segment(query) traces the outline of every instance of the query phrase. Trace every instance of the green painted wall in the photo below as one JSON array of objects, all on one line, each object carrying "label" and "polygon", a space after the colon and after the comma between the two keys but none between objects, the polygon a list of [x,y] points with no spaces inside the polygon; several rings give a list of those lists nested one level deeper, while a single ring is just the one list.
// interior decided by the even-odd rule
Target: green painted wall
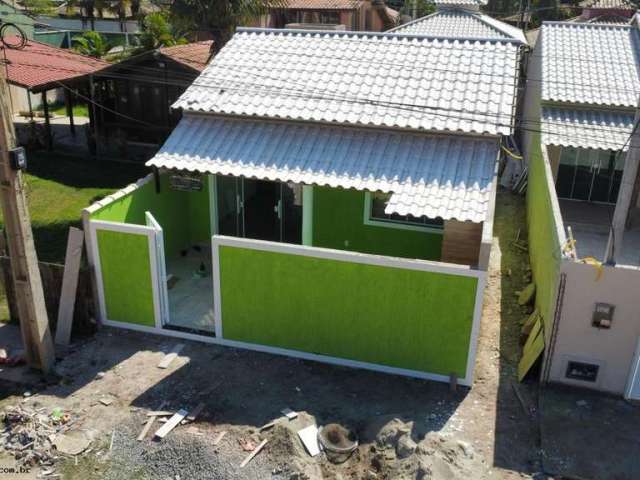
[{"label": "green painted wall", "polygon": [[536,306],[540,311],[543,318],[546,332],[550,332],[553,320],[553,309],[557,288],[561,261],[560,254],[561,248],[557,234],[557,226],[554,219],[551,198],[554,192],[549,192],[547,180],[547,172],[541,150],[540,135],[536,134],[532,136],[531,152],[529,162],[528,184],[527,191],[527,214],[530,262],[536,287]]},{"label": "green painted wall", "polygon": [[145,212],[149,210],[163,228],[166,254],[170,257],[179,254],[180,250],[184,249],[197,242],[208,242],[210,225],[208,195],[208,185],[205,178],[203,192],[184,192],[172,190],[169,186],[168,175],[161,175],[161,183],[160,195],[155,192],[155,182],[152,180],[130,194],[104,207],[92,215],[92,219],[146,225]]},{"label": "green painted wall", "polygon": [[367,265],[224,246],[220,248],[221,292],[223,335],[227,339],[296,350],[385,365],[447,375],[454,372],[461,378],[465,376],[477,283],[476,278]]},{"label": "green painted wall", "polygon": [[[325,187],[313,187],[313,246],[391,256],[437,260],[441,259],[442,233],[431,233],[379,226],[364,225],[365,193],[361,191],[329,188]],[[348,240],[348,246],[344,244]]]},{"label": "green painted wall", "polygon": [[104,288],[107,319],[115,321],[151,326],[155,323],[151,272],[150,267],[148,240],[148,236],[105,230],[97,230],[97,241],[100,254],[100,263]]}]

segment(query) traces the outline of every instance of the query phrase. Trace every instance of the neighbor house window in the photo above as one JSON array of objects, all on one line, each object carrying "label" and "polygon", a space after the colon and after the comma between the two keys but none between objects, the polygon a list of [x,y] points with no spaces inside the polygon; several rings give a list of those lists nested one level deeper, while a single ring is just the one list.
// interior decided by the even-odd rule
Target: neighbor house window
[{"label": "neighbor house window", "polygon": [[394,226],[415,229],[433,229],[442,230],[444,223],[441,218],[431,218],[424,216],[417,217],[410,215],[389,214],[385,213],[385,209],[392,194],[377,192],[371,193],[367,191],[365,205],[365,223],[372,224]]}]

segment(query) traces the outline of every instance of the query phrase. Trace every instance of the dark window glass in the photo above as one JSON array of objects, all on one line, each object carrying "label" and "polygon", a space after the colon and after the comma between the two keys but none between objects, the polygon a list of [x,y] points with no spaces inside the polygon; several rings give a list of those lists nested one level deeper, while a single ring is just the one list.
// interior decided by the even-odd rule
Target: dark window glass
[{"label": "dark window glass", "polygon": [[387,193],[376,192],[371,194],[371,204],[370,219],[378,221],[416,226],[436,228],[443,228],[444,222],[441,218],[430,218],[425,216],[417,217],[410,215],[386,214],[385,209],[391,195]]}]

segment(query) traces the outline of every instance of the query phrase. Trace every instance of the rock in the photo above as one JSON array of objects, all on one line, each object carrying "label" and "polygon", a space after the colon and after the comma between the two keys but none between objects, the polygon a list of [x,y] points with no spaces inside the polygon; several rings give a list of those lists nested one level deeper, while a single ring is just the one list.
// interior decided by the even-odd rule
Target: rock
[{"label": "rock", "polygon": [[416,471],[416,477],[415,475],[416,480],[427,480],[431,478],[432,478],[432,471],[430,467],[425,461],[421,461],[418,466],[418,467]]},{"label": "rock", "polygon": [[376,480],[378,477],[377,473],[373,472],[374,471],[369,470],[366,475],[366,479],[369,480]]},{"label": "rock", "polygon": [[474,451],[472,446],[467,442],[459,440],[457,443],[460,449],[466,457],[472,459],[474,455]]},{"label": "rock", "polygon": [[381,426],[375,425],[373,426],[373,430],[377,432],[374,439],[379,448],[390,448],[395,449],[396,446],[400,437],[410,432],[412,428],[410,424],[405,423],[401,420],[397,418],[393,418]]},{"label": "rock", "polygon": [[417,445],[413,440],[410,435],[411,434],[406,433],[400,437],[397,443],[396,447],[396,451],[398,458],[402,459],[407,457],[411,455],[415,452]]},{"label": "rock", "polygon": [[89,446],[90,442],[83,434],[78,433],[74,434],[70,434],[60,435],[55,438],[54,443],[55,446],[58,451],[64,454],[73,455],[77,455],[81,453]]},{"label": "rock", "polygon": [[96,376],[97,379],[101,379],[104,378],[105,374],[105,372],[98,372]]}]

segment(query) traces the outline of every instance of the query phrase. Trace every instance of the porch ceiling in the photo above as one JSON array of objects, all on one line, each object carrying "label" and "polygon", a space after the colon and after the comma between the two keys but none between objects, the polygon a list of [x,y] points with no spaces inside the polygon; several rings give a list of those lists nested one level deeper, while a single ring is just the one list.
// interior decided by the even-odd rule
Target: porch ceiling
[{"label": "porch ceiling", "polygon": [[572,147],[611,150],[617,151],[622,149],[626,150],[626,143],[633,129],[634,114],[614,111],[596,110],[586,110],[567,107],[542,107],[542,140],[545,145],[570,146]]},{"label": "porch ceiling", "polygon": [[348,128],[289,122],[271,122],[185,115],[161,149],[146,165],[207,173],[374,191],[393,192],[385,212],[390,213],[477,222],[483,222],[487,216],[499,147],[497,139],[474,138],[465,136],[416,134],[382,130]]}]

